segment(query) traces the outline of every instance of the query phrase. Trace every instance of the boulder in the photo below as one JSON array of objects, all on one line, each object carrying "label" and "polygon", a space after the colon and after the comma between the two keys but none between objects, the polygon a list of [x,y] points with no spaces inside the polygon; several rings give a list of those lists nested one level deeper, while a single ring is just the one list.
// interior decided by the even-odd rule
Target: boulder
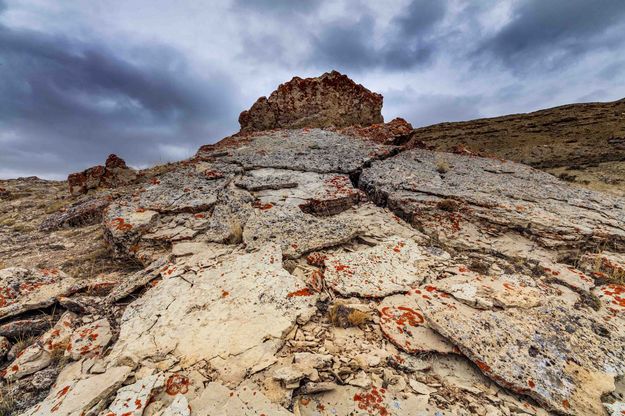
[{"label": "boulder", "polygon": [[291,81],[280,85],[268,98],[260,97],[249,110],[243,111],[239,117],[242,132],[249,132],[283,128],[322,127],[343,127],[355,125],[364,126],[384,122],[381,113],[383,98],[380,94],[372,92],[336,71],[332,71],[315,78],[309,78],[303,79],[295,76]]}]

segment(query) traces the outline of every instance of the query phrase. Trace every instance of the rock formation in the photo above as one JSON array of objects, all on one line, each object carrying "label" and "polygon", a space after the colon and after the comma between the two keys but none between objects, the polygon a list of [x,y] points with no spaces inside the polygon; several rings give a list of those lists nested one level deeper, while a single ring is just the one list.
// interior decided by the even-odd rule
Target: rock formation
[{"label": "rock formation", "polygon": [[291,81],[280,85],[268,98],[260,97],[249,110],[243,111],[239,117],[242,132],[260,131],[280,128],[329,127],[366,126],[384,122],[381,113],[383,97],[379,94],[372,92],[336,71],[332,71],[316,78],[309,78],[303,79],[295,76]]},{"label": "rock formation", "polygon": [[110,187],[117,186],[128,183],[135,179],[135,174],[133,170],[128,168],[124,160],[113,154],[110,154],[107,159],[104,166],[99,165],[89,168],[82,172],[69,174],[68,178],[69,190],[71,194],[86,194],[89,190],[101,187]]},{"label": "rock formation", "polygon": [[[30,179],[1,182],[12,198],[1,204],[0,221],[12,220],[0,230],[0,256],[0,354],[3,358],[2,412],[19,415],[177,416],[240,415],[620,415],[625,409],[625,227],[625,199],[581,189],[532,167],[467,151],[443,153],[407,144],[409,125],[399,119],[385,125],[371,115],[376,104],[357,115],[333,110],[363,94],[381,105],[380,99],[336,73],[309,80],[295,79],[263,103],[282,103],[287,91],[321,91],[332,100],[325,108],[296,93],[289,107],[279,106],[280,124],[267,127],[257,109],[245,115],[250,130],[203,147],[189,160],[143,171],[114,188],[92,187],[89,196],[67,195],[64,184]],[[46,212],[44,200],[64,203],[57,212]],[[104,169],[126,169],[117,161]],[[109,254],[89,257],[104,246]]]}]

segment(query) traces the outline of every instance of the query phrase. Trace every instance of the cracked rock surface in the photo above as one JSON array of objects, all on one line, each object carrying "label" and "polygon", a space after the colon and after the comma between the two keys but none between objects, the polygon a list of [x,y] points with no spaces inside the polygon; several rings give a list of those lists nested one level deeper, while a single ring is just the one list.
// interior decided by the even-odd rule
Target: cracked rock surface
[{"label": "cracked rock surface", "polygon": [[[374,416],[451,415],[617,415],[625,407],[625,200],[573,187],[548,174],[510,161],[402,147],[408,127],[401,120],[379,128],[375,117],[365,123],[377,106],[364,103],[367,117],[333,110],[364,97],[358,94],[328,104],[332,117],[312,99],[280,107],[279,115],[290,128],[237,133],[216,144],[203,146],[192,159],[135,172],[114,158],[108,167],[133,176],[105,186],[82,183],[79,196],[67,193],[67,184],[27,178],[1,182],[0,251],[0,414],[33,416],[362,415]],[[245,120],[252,127],[277,115],[254,109]],[[340,94],[344,79],[333,91]]]}]

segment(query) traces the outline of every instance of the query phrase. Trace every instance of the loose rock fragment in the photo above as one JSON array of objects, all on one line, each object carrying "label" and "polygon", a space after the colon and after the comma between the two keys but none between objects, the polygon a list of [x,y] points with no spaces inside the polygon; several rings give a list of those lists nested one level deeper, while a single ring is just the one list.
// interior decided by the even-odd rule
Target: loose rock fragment
[{"label": "loose rock fragment", "polygon": [[366,297],[383,297],[395,293],[407,292],[411,288],[421,283],[427,271],[427,264],[432,260],[417,244],[410,240],[394,237],[372,248],[356,252],[331,255],[325,261],[326,270],[324,274],[325,280],[332,289],[345,296],[356,295]]},{"label": "loose rock fragment", "polygon": [[81,326],[74,331],[65,352],[65,355],[75,360],[85,357],[97,356],[101,354],[110,341],[112,337],[110,325],[107,319],[104,318],[97,321]]},{"label": "loose rock fragment", "polygon": [[258,249],[269,243],[275,243],[279,244],[286,258],[296,258],[308,252],[345,243],[356,236],[357,229],[355,224],[351,223],[349,215],[320,218],[303,212],[296,208],[281,208],[278,207],[259,212],[248,220],[242,237],[249,249]]},{"label": "loose rock fragment", "polygon": [[394,344],[403,350],[410,353],[423,352],[429,352],[450,353],[454,352],[454,346],[448,341],[430,328],[419,307],[417,298],[425,293],[430,294],[426,289],[415,289],[405,295],[398,295],[386,297],[377,307],[380,314],[380,327],[385,336]]},{"label": "loose rock fragment", "polygon": [[117,390],[129,375],[132,369],[126,366],[113,367],[108,369],[105,373],[94,375],[85,375],[80,373],[80,362],[67,366],[59,376],[55,385],[44,401],[34,406],[20,416],[72,416],[84,414],[92,408],[102,400],[107,398]]},{"label": "loose rock fragment", "polygon": [[480,310],[472,308],[452,298],[434,298],[420,301],[420,306],[429,324],[439,333],[449,339],[487,375],[501,385],[520,393],[527,394],[551,409],[566,414],[602,414],[601,395],[614,390],[614,376],[625,373],[625,352],[622,347],[624,340],[616,328],[612,328],[589,310],[579,311],[557,298],[546,296],[542,305],[530,308],[509,308],[501,310]]},{"label": "loose rock fragment", "polygon": [[44,308],[53,304],[57,297],[68,295],[80,289],[82,285],[76,280],[57,269],[28,269],[13,267],[0,270],[0,318],[12,316],[33,309]]},{"label": "loose rock fragment", "polygon": [[122,387],[117,391],[116,396],[105,414],[109,415],[141,416],[144,413],[145,407],[148,403],[154,390],[164,385],[165,377],[160,374],[157,374],[145,377],[130,385]]}]

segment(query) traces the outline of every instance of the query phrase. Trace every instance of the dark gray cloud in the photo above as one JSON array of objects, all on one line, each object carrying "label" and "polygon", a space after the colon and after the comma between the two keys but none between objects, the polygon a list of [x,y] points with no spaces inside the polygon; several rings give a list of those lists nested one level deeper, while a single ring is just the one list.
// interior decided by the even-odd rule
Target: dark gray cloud
[{"label": "dark gray cloud", "polygon": [[385,31],[376,46],[375,18],[367,13],[354,22],[343,18],[325,26],[321,34],[313,38],[312,48],[307,64],[327,68],[358,71],[379,68],[390,70],[406,70],[429,63],[433,57],[437,47],[434,41],[432,32],[445,15],[447,6],[445,2],[436,0],[412,0],[405,10],[401,10],[391,22],[389,30]]},{"label": "dark gray cloud", "polygon": [[[0,143],[11,150],[0,153],[0,165],[4,170],[21,171],[36,170],[49,174],[80,169],[101,161],[110,152],[117,152],[130,163],[143,164],[181,158],[200,144],[222,136],[234,127],[236,107],[231,97],[237,91],[227,77],[215,73],[202,80],[192,74],[181,55],[161,45],[143,44],[134,49],[131,56],[124,56],[103,44],[82,42],[63,36],[53,36],[40,32],[10,28],[0,24],[0,76],[3,81],[0,85]],[[26,155],[30,153],[53,155],[42,160]]]},{"label": "dark gray cloud", "polygon": [[317,10],[322,5],[323,1],[321,0],[237,0],[233,3],[235,8],[254,10],[259,12],[268,14],[277,13],[281,14],[302,13],[308,13]]},{"label": "dark gray cloud", "polygon": [[[480,52],[489,54],[513,68],[522,68],[535,65],[556,68],[569,60],[611,45],[621,44],[625,31],[623,20],[625,13],[625,3],[621,0],[598,0],[594,1],[578,0],[528,0],[516,3],[512,20],[493,36],[483,42],[479,49]],[[606,35],[611,27],[621,25],[619,33],[614,39]]]}]

